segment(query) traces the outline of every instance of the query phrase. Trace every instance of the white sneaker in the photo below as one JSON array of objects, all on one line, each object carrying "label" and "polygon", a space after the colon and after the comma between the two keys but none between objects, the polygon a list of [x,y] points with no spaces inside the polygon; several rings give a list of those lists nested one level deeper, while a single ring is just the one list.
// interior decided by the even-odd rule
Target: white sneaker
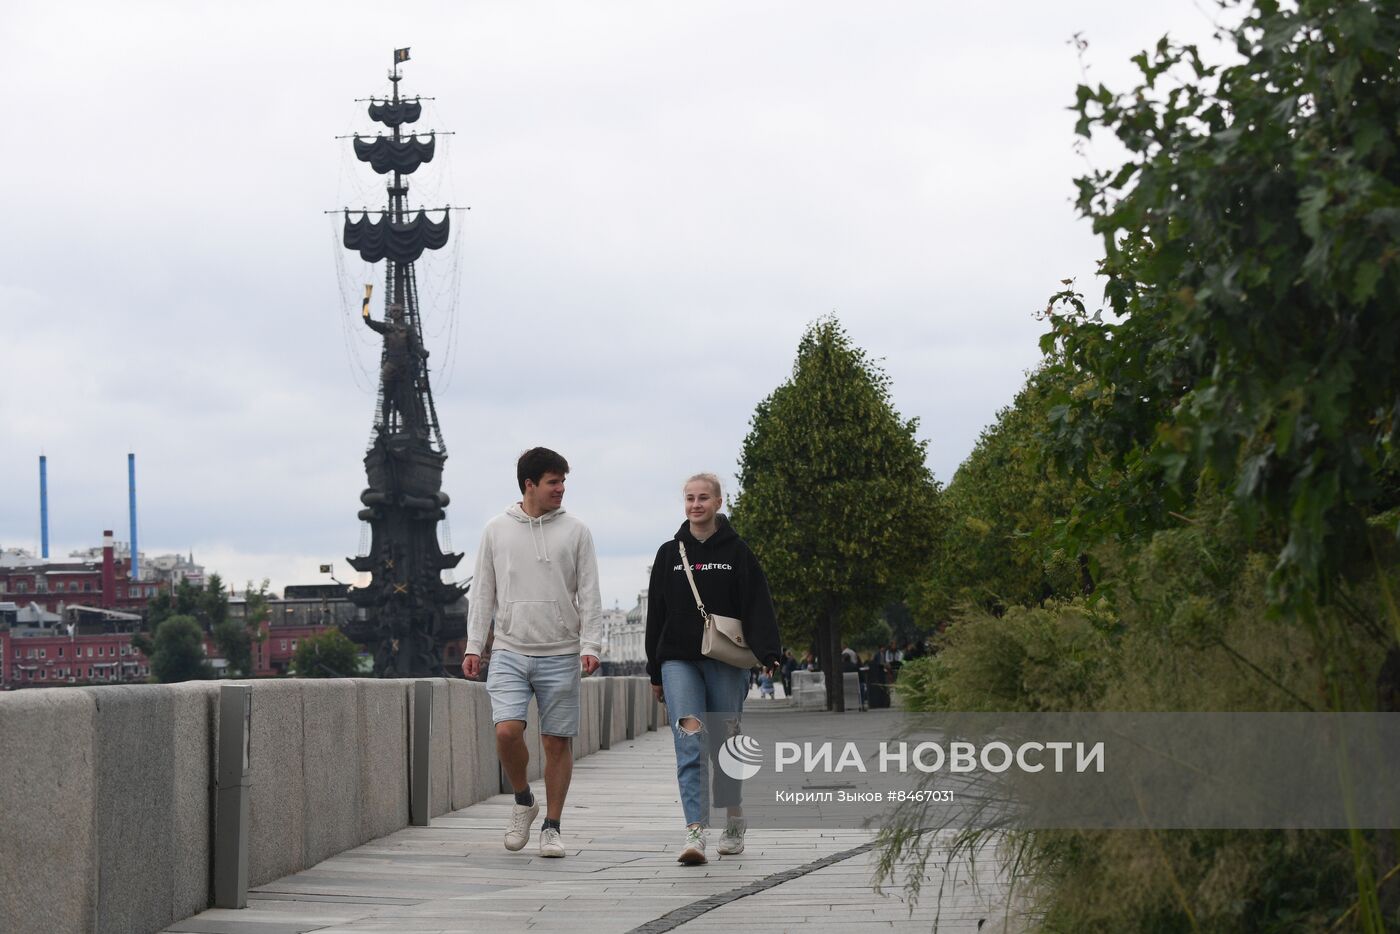
[{"label": "white sneaker", "polygon": [[547,827],[542,830],[539,850],[541,857],[562,858],[567,855],[562,844],[560,831],[552,827]]},{"label": "white sneaker", "polygon": [[518,851],[525,847],[530,837],[531,826],[539,811],[539,805],[537,800],[533,805],[528,806],[513,804],[509,825],[504,837],[504,846],[509,851]]},{"label": "white sneaker", "polygon": [[677,861],[686,865],[700,865],[708,862],[705,851],[707,842],[707,834],[705,828],[700,826],[687,827],[686,834],[686,841]]},{"label": "white sneaker", "polygon": [[744,838],[747,826],[746,818],[739,817],[732,817],[728,820],[717,847],[717,852],[721,855],[734,855],[742,853],[744,849]]}]

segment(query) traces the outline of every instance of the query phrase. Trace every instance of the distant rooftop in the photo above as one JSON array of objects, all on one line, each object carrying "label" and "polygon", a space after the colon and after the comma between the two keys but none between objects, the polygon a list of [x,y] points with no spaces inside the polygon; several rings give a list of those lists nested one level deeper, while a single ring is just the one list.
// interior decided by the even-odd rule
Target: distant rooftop
[{"label": "distant rooftop", "polygon": [[18,548],[6,548],[0,547],[0,567],[27,566],[36,560],[34,555],[26,550]]}]

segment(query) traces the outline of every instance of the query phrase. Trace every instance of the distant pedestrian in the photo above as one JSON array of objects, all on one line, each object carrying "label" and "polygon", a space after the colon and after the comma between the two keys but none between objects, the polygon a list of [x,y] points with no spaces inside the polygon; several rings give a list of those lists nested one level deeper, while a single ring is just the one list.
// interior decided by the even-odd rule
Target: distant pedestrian
[{"label": "distant pedestrian", "polygon": [[858,653],[848,646],[842,650],[842,663],[843,673],[855,673],[857,677],[859,705],[863,710],[866,705],[866,688],[865,679],[862,673],[862,662]]},{"label": "distant pedestrian", "polygon": [[786,650],[780,667],[781,680],[786,697],[792,697],[792,678],[793,672],[798,668],[798,663],[794,655],[791,650]]},{"label": "distant pedestrian", "polygon": [[889,671],[889,681],[893,684],[897,679],[898,673],[901,668],[905,657],[905,653],[899,649],[896,642],[891,641],[887,649],[886,661]]},{"label": "distant pedestrian", "polygon": [[[727,808],[727,823],[716,851],[723,856],[742,853],[747,824],[742,815],[740,783],[711,765],[731,730],[737,731],[748,688],[748,669],[706,655],[701,651],[706,621],[701,612],[742,620],[743,639],[759,664],[771,666],[779,660],[780,643],[772,600],[764,573],[753,553],[719,511],[723,501],[719,479],[713,474],[696,474],[682,486],[686,521],[657,551],[649,583],[646,634],[647,668],[656,697],[664,702],[675,745],[678,783],[686,825],[685,841],[677,861],[687,865],[705,864],[711,806]],[[704,722],[704,713],[724,716],[725,724]]]},{"label": "distant pedestrian", "polygon": [[893,665],[894,651],[891,643],[891,647],[877,647],[869,661],[868,668],[864,673],[866,701],[871,709],[886,708],[890,706],[889,684],[893,679]]},{"label": "distant pedestrian", "polygon": [[758,684],[761,698],[765,697],[770,699],[774,699],[774,686],[772,677],[769,669],[766,668],[761,671]]},{"label": "distant pedestrian", "polygon": [[597,671],[601,653],[602,611],[594,544],[587,526],[561,508],[569,466],[563,457],[547,448],[533,448],[519,457],[516,476],[523,498],[485,525],[475,570],[462,669],[467,679],[477,678],[488,627],[495,621],[493,649],[487,684],[495,727],[498,756],[515,796],[504,843],[507,850],[518,851],[527,844],[539,806],[527,782],[528,752],[524,739],[528,706],[533,694],[538,703],[547,811],[541,830],[540,856],[565,857],[560,821],[572,773],[571,737],[578,735],[580,674]]}]

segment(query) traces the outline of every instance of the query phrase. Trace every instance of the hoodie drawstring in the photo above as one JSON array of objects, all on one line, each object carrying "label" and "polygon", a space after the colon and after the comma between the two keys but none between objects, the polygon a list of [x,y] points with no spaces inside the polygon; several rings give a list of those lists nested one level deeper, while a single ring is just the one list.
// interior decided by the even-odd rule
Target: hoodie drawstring
[{"label": "hoodie drawstring", "polygon": [[[539,546],[535,547],[535,555],[537,562],[542,560],[546,563],[552,563],[547,548],[547,542],[545,538],[544,521],[543,515],[539,519]],[[527,522],[530,528],[530,532],[532,541],[532,547],[535,543],[534,530],[535,519],[527,515]]]}]

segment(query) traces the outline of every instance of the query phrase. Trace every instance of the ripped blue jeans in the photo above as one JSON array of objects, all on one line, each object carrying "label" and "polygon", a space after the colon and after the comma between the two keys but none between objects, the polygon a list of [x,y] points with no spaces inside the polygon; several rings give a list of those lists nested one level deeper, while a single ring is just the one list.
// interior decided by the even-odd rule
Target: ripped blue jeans
[{"label": "ripped blue jeans", "polygon": [[[741,800],[741,785],[717,767],[711,768],[720,747],[737,727],[748,687],[748,671],[708,658],[700,660],[670,660],[662,662],[661,675],[668,722],[672,729],[677,761],[677,775],[681,800],[687,824],[710,825],[711,800],[715,808],[737,807]],[[680,721],[690,717],[700,720],[700,729],[692,731],[681,728]],[[721,723],[706,722],[721,715]]]}]

